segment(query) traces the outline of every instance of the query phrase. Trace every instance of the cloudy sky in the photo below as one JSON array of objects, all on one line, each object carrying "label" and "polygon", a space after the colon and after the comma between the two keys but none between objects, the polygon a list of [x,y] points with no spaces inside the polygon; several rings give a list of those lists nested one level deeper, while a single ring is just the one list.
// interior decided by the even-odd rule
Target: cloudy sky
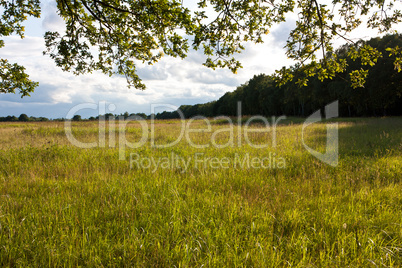
[{"label": "cloudy sky", "polygon": [[[147,114],[151,113],[151,104],[166,104],[175,105],[204,103],[209,101],[216,100],[226,92],[235,90],[237,86],[241,85],[257,74],[263,73],[270,74],[276,69],[293,64],[286,57],[283,48],[289,32],[295,23],[294,19],[290,19],[286,22],[274,28],[266,38],[264,44],[247,44],[244,52],[238,56],[244,67],[236,75],[225,69],[211,70],[201,65],[206,60],[200,51],[191,51],[187,58],[183,60],[165,57],[158,63],[151,66],[145,65],[137,66],[138,73],[148,87],[144,92],[133,88],[127,88],[125,78],[119,77],[109,77],[101,73],[96,73],[78,76],[60,70],[48,56],[43,56],[44,46],[43,36],[46,31],[63,30],[65,26],[57,14],[54,1],[42,1],[42,19],[29,19],[26,24],[26,35],[24,39],[14,36],[4,38],[6,46],[0,50],[0,57],[25,66],[31,79],[41,83],[31,96],[22,98],[17,94],[0,94],[0,116],[14,115],[18,116],[23,112],[30,116],[54,118],[66,117],[67,113],[75,106],[82,103],[97,103],[104,101],[115,105],[116,109],[108,112],[119,114],[126,111],[130,113],[143,112]],[[98,114],[93,110],[83,110],[79,112],[83,117],[87,117]]]}]

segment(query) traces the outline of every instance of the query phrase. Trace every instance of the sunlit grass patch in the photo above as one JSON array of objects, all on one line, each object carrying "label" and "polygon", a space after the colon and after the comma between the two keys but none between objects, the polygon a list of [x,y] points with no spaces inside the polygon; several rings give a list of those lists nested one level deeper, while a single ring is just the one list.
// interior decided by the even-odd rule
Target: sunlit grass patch
[{"label": "sunlit grass patch", "polygon": [[[0,266],[246,266],[269,267],[287,266],[308,267],[368,267],[373,266],[400,267],[402,263],[402,156],[400,118],[331,120],[339,124],[339,166],[332,167],[315,158],[305,148],[302,142],[303,121],[277,124],[274,137],[272,128],[266,132],[250,132],[248,139],[255,145],[268,145],[263,148],[251,147],[244,136],[246,127],[235,125],[231,133],[227,124],[212,124],[209,132],[203,120],[192,121],[190,128],[202,131],[188,133],[189,141],[205,147],[192,146],[184,134],[180,140],[182,123],[178,120],[156,121],[154,128],[154,145],[165,145],[179,141],[171,147],[153,146],[150,121],[146,129],[137,122],[128,123],[123,137],[129,142],[136,143],[141,139],[144,129],[148,139],[139,147],[121,147],[119,141],[120,135],[118,122],[72,122],[72,133],[78,141],[99,143],[94,148],[82,149],[71,144],[63,133],[65,124],[52,122],[22,124],[18,127],[1,123],[0,172]],[[313,124],[305,129],[304,140],[307,146],[324,153],[326,138],[326,124]],[[100,139],[99,131],[105,128],[104,145]],[[250,128],[261,130],[264,126],[255,123]],[[216,147],[214,143],[227,146]]]}]

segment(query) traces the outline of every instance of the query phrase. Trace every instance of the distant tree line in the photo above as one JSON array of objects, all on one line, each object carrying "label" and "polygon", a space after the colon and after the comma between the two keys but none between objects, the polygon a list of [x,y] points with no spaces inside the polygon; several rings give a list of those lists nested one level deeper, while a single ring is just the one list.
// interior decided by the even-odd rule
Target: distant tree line
[{"label": "distant tree line", "polygon": [[49,121],[49,119],[45,117],[32,117],[34,116],[29,117],[29,116],[25,114],[21,114],[19,117],[13,116],[0,117],[0,122],[14,122],[19,121],[23,122],[34,121],[38,122],[39,121]]},{"label": "distant tree line", "polygon": [[[116,115],[109,113],[102,115],[94,117],[90,117],[87,119],[82,119],[81,115],[74,115],[72,119],[70,120],[75,121],[82,121],[84,120],[89,121],[93,121],[101,119],[105,120],[109,120],[114,119],[118,121],[119,117],[124,117],[124,119],[130,118],[139,120],[142,119],[147,119],[151,118],[148,116],[144,113],[133,113],[129,114],[128,112],[123,113],[125,114]],[[13,116],[0,117],[0,122],[30,122],[53,121],[62,121],[66,120],[65,118],[49,119],[45,117],[32,117],[34,116],[29,117],[29,116],[25,114],[21,114],[19,117]]]},{"label": "distant tree line", "polygon": [[[353,60],[350,51],[353,45],[345,45],[338,49],[334,55],[327,54],[327,58],[336,57],[346,59],[348,66],[346,71],[337,75],[333,80],[326,79],[322,81],[317,77],[312,77],[305,86],[296,85],[305,74],[302,66],[294,66],[293,80],[281,86],[277,84],[273,75],[260,74],[255,76],[246,83],[238,87],[235,91],[224,94],[219,100],[203,104],[191,105],[183,105],[179,108],[187,119],[197,115],[209,117],[221,115],[233,116],[237,115],[237,102],[242,101],[242,115],[257,115],[272,116],[276,115],[299,116],[307,116],[335,100],[339,100],[339,116],[345,117],[360,116],[373,116],[402,115],[402,72],[397,72],[394,64],[395,58],[385,49],[389,47],[402,47],[402,34],[386,35],[382,38],[374,38],[368,41],[360,41],[354,46],[363,47],[366,43],[377,49],[382,55],[374,67],[358,58]],[[367,80],[363,87],[351,88],[351,77],[349,73],[354,70],[365,70],[367,74]],[[160,119],[180,118],[178,111],[160,113],[156,117]]]},{"label": "distant tree line", "polygon": [[[115,115],[111,113],[107,113],[107,114],[94,117],[91,117],[87,120],[100,120],[98,119],[105,120],[119,120],[119,118],[129,119],[127,118],[139,120],[150,118],[144,113],[134,113],[128,114],[130,113],[126,112],[123,114],[117,115],[117,114]],[[74,118],[73,119],[74,121]]]}]

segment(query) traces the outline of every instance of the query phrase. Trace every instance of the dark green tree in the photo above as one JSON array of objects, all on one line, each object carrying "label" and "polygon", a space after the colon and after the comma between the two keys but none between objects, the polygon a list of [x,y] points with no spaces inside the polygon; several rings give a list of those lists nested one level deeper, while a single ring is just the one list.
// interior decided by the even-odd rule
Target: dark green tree
[{"label": "dark green tree", "polygon": [[21,114],[18,119],[20,121],[26,122],[30,120],[28,116],[25,114]]},{"label": "dark green tree", "polygon": [[74,121],[81,121],[82,119],[80,115],[74,115],[72,119]]}]

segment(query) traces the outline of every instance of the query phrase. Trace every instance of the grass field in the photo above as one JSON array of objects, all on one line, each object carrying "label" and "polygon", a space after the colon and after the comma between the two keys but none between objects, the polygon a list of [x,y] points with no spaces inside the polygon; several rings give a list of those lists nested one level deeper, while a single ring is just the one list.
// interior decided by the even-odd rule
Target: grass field
[{"label": "grass field", "polygon": [[[135,148],[122,148],[121,141],[137,143],[144,133],[152,133],[151,129],[145,129],[135,122],[125,125],[125,138],[119,132],[120,125],[106,123],[105,137],[99,136],[99,122],[72,122],[72,134],[81,142],[97,142],[98,146],[86,149],[75,147],[67,140],[63,122],[23,123],[0,123],[0,267],[104,266],[215,267],[230,266],[273,267],[402,267],[402,118],[365,118],[361,119],[337,119],[339,130],[339,163],[335,168],[323,163],[307,152],[302,143],[302,123],[300,119],[287,119],[277,126],[275,139],[271,133],[248,132],[249,143],[240,133],[237,125],[232,129],[220,119],[211,123],[212,135],[204,120],[184,122],[199,132],[189,132],[174,146],[167,148],[151,147],[150,134],[142,146]],[[155,145],[170,144],[180,136],[181,121],[156,121],[154,136]],[[326,141],[326,124],[314,124],[305,134],[307,145],[324,153]],[[267,148],[255,148],[248,143],[256,145],[268,144]],[[261,124],[252,127],[262,129]]]}]

